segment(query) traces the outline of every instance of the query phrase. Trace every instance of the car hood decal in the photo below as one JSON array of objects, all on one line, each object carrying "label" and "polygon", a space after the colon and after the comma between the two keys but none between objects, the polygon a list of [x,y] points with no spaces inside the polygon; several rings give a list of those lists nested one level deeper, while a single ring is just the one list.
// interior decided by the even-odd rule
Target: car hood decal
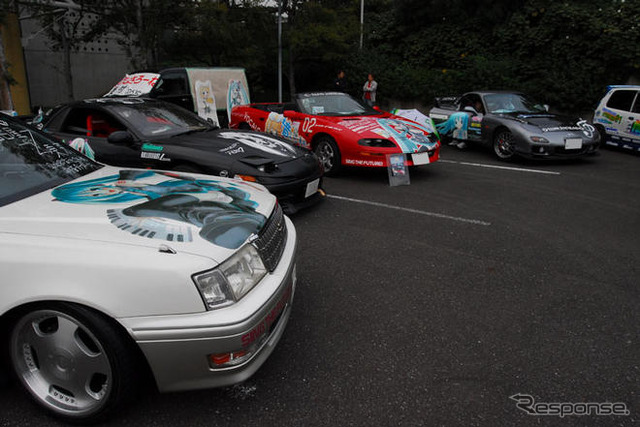
[{"label": "car hood decal", "polygon": [[53,189],[4,207],[0,220],[0,231],[64,238],[158,247],[163,244],[220,261],[224,260],[262,228],[275,203],[275,198],[262,187],[234,180],[204,176],[142,170],[122,170],[106,167],[99,171]]},{"label": "car hood decal", "polygon": [[240,146],[256,151],[264,155],[282,157],[290,159],[300,156],[300,152],[291,144],[273,137],[253,132],[231,131],[223,131],[218,133],[218,136],[229,141],[229,147],[220,151],[228,151],[231,147]]},{"label": "car hood decal", "polygon": [[596,129],[585,120],[573,119],[569,117],[552,114],[520,114],[516,116],[511,116],[515,119],[539,128],[543,132],[582,132],[587,138],[592,138]]},{"label": "car hood decal", "polygon": [[358,134],[363,138],[381,138],[389,139],[397,143],[403,153],[413,153],[433,148],[437,143],[429,139],[431,131],[425,127],[419,124],[397,118],[362,117],[356,118],[350,117],[339,122],[340,125]]},{"label": "car hood decal", "polygon": [[[217,130],[215,131],[205,131],[173,136],[169,139],[157,141],[167,147],[171,147],[173,151],[177,153],[183,148],[201,150],[203,156],[215,156],[227,163],[247,157],[259,157],[268,159],[275,164],[303,157],[307,152],[277,137],[251,131],[227,130]],[[143,148],[143,152],[149,144],[148,142]]]}]

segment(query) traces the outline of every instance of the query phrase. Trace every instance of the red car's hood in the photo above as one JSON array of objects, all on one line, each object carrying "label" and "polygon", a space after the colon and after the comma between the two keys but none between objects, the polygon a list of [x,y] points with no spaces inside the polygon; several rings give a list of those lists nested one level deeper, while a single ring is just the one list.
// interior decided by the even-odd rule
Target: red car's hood
[{"label": "red car's hood", "polygon": [[435,147],[438,140],[434,131],[428,127],[405,119],[401,117],[389,114],[381,116],[355,116],[334,118],[333,122],[357,134],[360,139],[375,139],[379,138],[392,140],[401,148],[404,153],[412,153]]}]

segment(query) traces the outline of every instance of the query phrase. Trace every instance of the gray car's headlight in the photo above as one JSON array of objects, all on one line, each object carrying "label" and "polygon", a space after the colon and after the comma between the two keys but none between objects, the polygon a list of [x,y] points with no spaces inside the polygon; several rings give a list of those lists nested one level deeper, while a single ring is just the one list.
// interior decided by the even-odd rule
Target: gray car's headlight
[{"label": "gray car's headlight", "polygon": [[537,136],[530,136],[531,141],[535,142],[536,143],[549,143],[549,140],[543,137]]},{"label": "gray car's headlight", "polygon": [[218,267],[209,271],[192,276],[208,310],[227,306],[239,300],[248,292],[266,275],[267,271],[256,249],[251,244],[247,244]]}]

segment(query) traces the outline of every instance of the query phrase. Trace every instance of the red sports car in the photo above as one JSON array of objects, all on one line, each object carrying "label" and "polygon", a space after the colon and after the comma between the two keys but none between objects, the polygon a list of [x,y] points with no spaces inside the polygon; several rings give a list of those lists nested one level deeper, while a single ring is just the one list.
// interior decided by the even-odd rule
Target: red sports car
[{"label": "red sports car", "polygon": [[251,129],[282,136],[299,145],[314,151],[322,162],[326,174],[334,174],[343,166],[388,167],[388,155],[405,152],[408,166],[427,164],[438,160],[440,145],[439,136],[431,123],[420,124],[402,117],[368,107],[350,96],[339,92],[298,93],[292,103],[257,103],[234,107],[232,111],[230,128]]}]

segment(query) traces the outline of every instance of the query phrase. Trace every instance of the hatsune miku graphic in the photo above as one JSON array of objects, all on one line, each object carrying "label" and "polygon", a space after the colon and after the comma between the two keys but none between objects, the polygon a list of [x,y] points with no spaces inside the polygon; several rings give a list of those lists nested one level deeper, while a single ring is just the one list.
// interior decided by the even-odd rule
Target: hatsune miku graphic
[{"label": "hatsune miku graphic", "polygon": [[212,180],[201,180],[178,174],[165,172],[122,170],[119,174],[97,179],[64,185],[53,190],[52,194],[58,202],[86,204],[123,203],[139,200],[145,200],[141,203],[121,209],[107,209],[107,215],[112,224],[122,230],[137,236],[176,242],[193,242],[193,232],[197,232],[204,240],[229,249],[237,249],[246,241],[249,236],[259,231],[266,221],[266,217],[255,210],[259,203],[250,199],[250,195],[232,182]]},{"label": "hatsune miku graphic", "polygon": [[95,160],[95,153],[86,139],[82,138],[75,138],[68,143],[70,147],[83,154],[90,159]]},{"label": "hatsune miku graphic", "polygon": [[244,86],[240,80],[235,80],[231,79],[228,83],[227,102],[230,108],[241,105],[245,105],[249,103],[249,97],[246,90]]},{"label": "hatsune miku graphic", "polygon": [[404,153],[412,153],[426,150],[433,147],[436,143],[429,140],[428,136],[430,132],[425,128],[419,125],[415,124],[410,125],[400,120],[392,119],[378,119],[378,123],[384,130],[380,136],[391,137],[397,142]]},{"label": "hatsune miku graphic", "polygon": [[451,115],[445,122],[440,123],[436,125],[436,130],[442,135],[446,135],[450,133],[453,139],[462,140],[466,140],[468,136],[467,132],[469,124],[469,115],[463,112],[456,112]]}]

